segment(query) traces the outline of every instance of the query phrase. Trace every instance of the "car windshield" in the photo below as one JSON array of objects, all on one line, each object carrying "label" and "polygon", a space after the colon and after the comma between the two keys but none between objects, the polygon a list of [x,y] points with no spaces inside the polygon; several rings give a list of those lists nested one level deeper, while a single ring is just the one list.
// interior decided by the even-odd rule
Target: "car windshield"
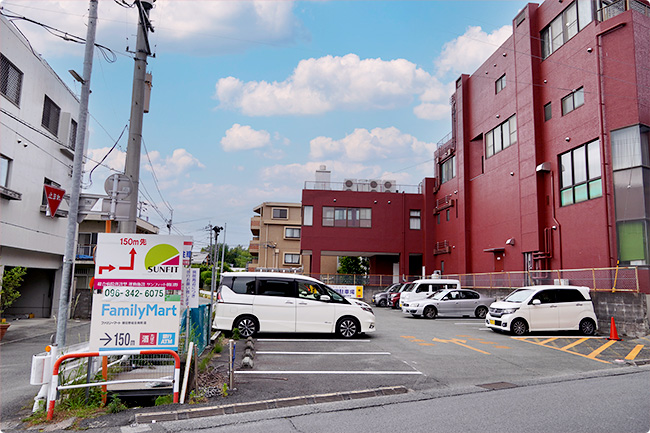
[{"label": "car windshield", "polygon": [[504,300],[506,302],[521,303],[527,299],[531,294],[536,291],[533,289],[518,289],[508,295]]},{"label": "car windshield", "polygon": [[448,290],[439,290],[429,297],[432,299],[437,300],[441,300],[448,292]]},{"label": "car windshield", "polygon": [[397,292],[401,287],[401,285],[395,285],[388,289],[388,293],[390,293]]}]

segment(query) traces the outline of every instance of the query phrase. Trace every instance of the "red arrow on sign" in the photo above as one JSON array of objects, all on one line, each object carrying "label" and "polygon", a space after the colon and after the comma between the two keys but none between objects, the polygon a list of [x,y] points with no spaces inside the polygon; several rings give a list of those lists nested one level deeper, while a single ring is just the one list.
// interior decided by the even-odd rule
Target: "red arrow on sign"
[{"label": "red arrow on sign", "polygon": [[130,251],[131,259],[130,266],[121,266],[120,265],[119,270],[134,270],[135,255],[137,254],[135,249],[134,248]]},{"label": "red arrow on sign", "polygon": [[100,266],[99,269],[99,274],[102,274],[104,270],[108,270],[109,272],[117,268],[109,264],[108,266]]},{"label": "red arrow on sign", "polygon": [[54,218],[57,210],[62,200],[65,193],[65,189],[58,188],[51,185],[44,184],[44,188],[51,217]]}]

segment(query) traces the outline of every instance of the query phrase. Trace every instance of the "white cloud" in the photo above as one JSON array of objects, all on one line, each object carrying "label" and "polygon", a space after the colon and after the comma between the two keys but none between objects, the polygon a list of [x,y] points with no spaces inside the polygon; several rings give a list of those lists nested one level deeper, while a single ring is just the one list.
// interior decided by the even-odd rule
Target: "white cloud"
[{"label": "white cloud", "polygon": [[[158,0],[149,14],[155,30],[150,36],[151,45],[164,52],[179,52],[187,54],[202,55],[231,52],[260,44],[280,44],[292,42],[304,36],[306,32],[294,13],[294,1],[269,2],[264,0],[227,2],[221,1],[180,1]],[[10,11],[56,28],[73,35],[86,38],[88,1],[22,0],[3,6]],[[122,51],[127,41],[131,49],[135,48],[138,14],[136,8],[123,8],[114,2],[100,1],[98,8],[97,43]],[[16,21],[20,28],[26,35],[36,50],[47,57],[68,54],[83,55],[83,45],[66,42],[53,36],[41,27],[22,21]]]},{"label": "white cloud", "polygon": [[512,33],[512,25],[506,25],[488,34],[477,26],[472,26],[468,27],[465,33],[457,38],[445,44],[440,56],[435,62],[438,72],[438,76],[443,76],[451,72],[457,75],[462,73],[469,74],[473,73]]},{"label": "white cloud", "polygon": [[243,126],[239,124],[234,124],[226,133],[226,134],[221,140],[221,144],[224,151],[228,152],[263,148],[270,145],[271,141],[271,136],[266,130],[255,130],[248,125]]},{"label": "white cloud", "polygon": [[151,173],[152,169],[159,180],[174,180],[181,176],[186,175],[193,168],[206,168],[203,164],[185,149],[175,149],[170,157],[163,158],[158,151],[153,151],[149,152],[149,158],[151,165],[144,163],[146,157],[141,158],[143,162],[142,167]]},{"label": "white cloud", "polygon": [[310,141],[310,159],[321,159],[334,156],[349,161],[359,162],[392,158],[400,158],[410,151],[418,154],[425,153],[432,155],[435,144],[422,142],[409,134],[403,133],[395,127],[375,128],[370,131],[366,129],[357,129],[352,133],[339,140],[328,137],[317,137]]},{"label": "white cloud", "polygon": [[234,77],[221,78],[217,83],[215,97],[219,100],[221,108],[240,110],[244,114],[254,116],[287,115],[308,115],[319,114],[338,109],[349,110],[392,109],[410,104],[416,96],[428,102],[443,99],[449,96],[445,86],[427,72],[407,60],[399,59],[388,61],[380,59],[360,59],[355,53],[342,56],[328,56],[300,61],[290,77],[281,82],[251,81],[245,83]]},{"label": "white cloud", "polygon": [[432,120],[445,120],[449,118],[451,113],[449,104],[437,103],[438,104],[427,103],[423,103],[418,106],[414,107],[413,111],[416,116],[421,119]]}]

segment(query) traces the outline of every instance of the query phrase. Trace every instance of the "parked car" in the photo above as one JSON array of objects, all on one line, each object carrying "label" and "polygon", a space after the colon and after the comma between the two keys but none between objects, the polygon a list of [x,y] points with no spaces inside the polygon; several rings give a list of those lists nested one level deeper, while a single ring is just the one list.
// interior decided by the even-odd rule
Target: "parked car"
[{"label": "parked car", "polygon": [[395,292],[390,294],[388,304],[391,308],[396,309],[400,308],[399,304],[401,295],[404,291],[409,289],[412,285],[412,283],[405,283]]},{"label": "parked car", "polygon": [[400,307],[407,302],[425,298],[430,295],[440,290],[447,289],[455,289],[460,290],[461,286],[460,281],[456,280],[436,278],[424,279],[415,280],[409,288],[403,291],[400,300]]},{"label": "parked car", "polygon": [[373,304],[379,307],[385,307],[388,305],[388,301],[391,294],[397,292],[403,284],[401,283],[394,283],[386,288],[386,290],[374,294],[372,300]]},{"label": "parked car", "polygon": [[496,301],[494,297],[487,297],[475,291],[466,289],[456,290],[444,289],[430,295],[426,298],[407,302],[403,304],[402,309],[403,313],[412,315],[416,317],[422,316],[428,319],[435,319],[438,315],[445,316],[458,316],[469,317],[473,316],[483,319],[487,316],[489,305]]},{"label": "parked car", "polygon": [[597,329],[597,321],[588,287],[547,285],[543,286],[522,287],[514,291],[501,301],[491,304],[485,322],[486,326],[495,331],[509,331],[516,335],[522,335],[530,331],[578,330],[585,335],[593,335]]},{"label": "parked car", "polygon": [[251,336],[259,332],[289,332],[336,333],[345,338],[350,338],[362,333],[375,331],[375,317],[371,307],[362,301],[345,298],[322,282],[312,278],[295,274],[263,272],[231,272],[223,274],[222,282],[218,290],[213,325],[216,329],[228,331],[238,328],[241,337]]}]

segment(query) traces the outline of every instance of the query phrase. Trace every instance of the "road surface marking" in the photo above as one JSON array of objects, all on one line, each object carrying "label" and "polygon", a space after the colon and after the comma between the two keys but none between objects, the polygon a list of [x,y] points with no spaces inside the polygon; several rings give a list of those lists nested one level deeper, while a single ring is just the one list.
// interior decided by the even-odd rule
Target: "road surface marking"
[{"label": "road surface marking", "polygon": [[636,345],[634,349],[624,358],[627,360],[634,360],[636,357],[640,352],[643,349],[644,345]]},{"label": "road surface marking", "polygon": [[553,337],[549,338],[541,342],[540,343],[540,344],[545,345],[545,344],[553,341],[557,339],[559,337]]},{"label": "road surface marking", "polygon": [[563,350],[567,350],[576,346],[588,340],[589,338],[584,337],[586,338],[581,338],[561,348]]},{"label": "road surface marking", "polygon": [[424,373],[417,371],[348,371],[350,370],[342,371],[289,371],[264,371],[256,370],[258,371],[246,370],[237,370],[234,374],[245,374],[252,375],[250,374],[269,375],[297,375],[301,374],[314,375],[384,375],[421,375]]},{"label": "road surface marking", "polygon": [[257,351],[256,354],[259,355],[265,354],[263,355],[391,355],[391,352],[303,352],[281,351]]},{"label": "road surface marking", "polygon": [[466,340],[454,339],[447,340],[435,338],[431,340],[435,342],[448,343],[453,343],[458,345],[484,354],[491,355],[489,352],[486,352],[476,348],[470,346],[465,344]]},{"label": "road surface marking", "polygon": [[609,347],[616,343],[616,340],[610,340],[599,348],[595,350],[588,355],[586,356],[589,358],[595,358],[601,353]]}]

